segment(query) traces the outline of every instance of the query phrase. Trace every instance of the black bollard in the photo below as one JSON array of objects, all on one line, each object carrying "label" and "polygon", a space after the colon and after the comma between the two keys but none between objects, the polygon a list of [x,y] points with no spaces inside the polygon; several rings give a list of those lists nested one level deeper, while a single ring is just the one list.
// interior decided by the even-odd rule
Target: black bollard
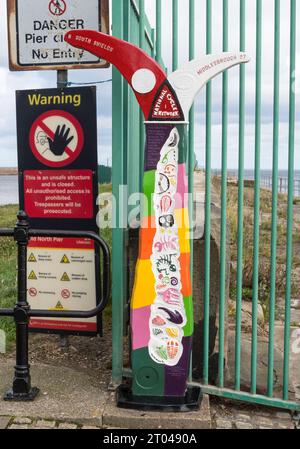
[{"label": "black bollard", "polygon": [[7,401],[33,401],[39,392],[39,389],[31,387],[30,365],[28,359],[28,330],[29,316],[28,314],[30,307],[27,301],[27,247],[29,238],[28,234],[29,228],[28,218],[25,212],[21,211],[18,214],[18,220],[14,232],[14,238],[17,243],[18,251],[18,297],[14,312],[16,327],[16,361],[15,372],[12,389],[7,392],[4,398]]}]

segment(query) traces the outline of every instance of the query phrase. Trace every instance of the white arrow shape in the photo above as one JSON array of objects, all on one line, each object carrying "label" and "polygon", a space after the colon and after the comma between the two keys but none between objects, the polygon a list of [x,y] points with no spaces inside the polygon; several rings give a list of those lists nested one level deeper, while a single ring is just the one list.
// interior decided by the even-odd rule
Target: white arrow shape
[{"label": "white arrow shape", "polygon": [[170,75],[168,79],[176,93],[186,119],[187,121],[189,112],[199,91],[206,85],[206,83],[222,72],[236,65],[249,62],[250,60],[246,53],[238,52],[240,53],[222,53],[218,55],[207,55],[200,59],[192,60]]}]

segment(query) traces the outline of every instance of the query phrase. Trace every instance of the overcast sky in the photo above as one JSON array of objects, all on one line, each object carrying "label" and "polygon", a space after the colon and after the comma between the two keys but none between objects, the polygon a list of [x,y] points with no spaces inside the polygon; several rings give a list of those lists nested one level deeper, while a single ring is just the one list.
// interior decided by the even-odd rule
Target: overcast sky
[{"label": "overcast sky", "polygon": [[[16,149],[15,90],[26,89],[50,88],[56,86],[56,71],[40,72],[10,72],[8,68],[6,15],[6,1],[0,0],[0,102],[1,106],[0,117],[0,166],[16,166],[17,156]],[[274,0],[263,0],[263,59],[262,90],[263,94],[262,147],[261,166],[266,169],[272,168],[272,138],[273,66]],[[255,0],[247,0],[246,48],[252,59],[246,69],[246,145],[245,168],[254,168],[255,100]],[[288,134],[289,44],[289,1],[282,2],[281,65],[280,147],[280,169],[286,169],[288,162]],[[99,161],[106,164],[107,160],[111,161],[111,83],[98,85],[98,145]],[[229,81],[229,126],[228,141],[229,147],[228,164],[229,168],[237,168],[238,141],[239,69],[235,68],[230,70]],[[212,158],[214,168],[221,167],[221,125],[222,121],[221,110],[222,87],[221,77],[213,81],[213,105]],[[196,149],[197,159],[202,167],[205,162],[205,90],[199,96],[196,103]],[[163,58],[171,71],[171,51],[172,35],[171,16],[172,0],[163,0],[163,11],[162,16],[164,29],[163,46]],[[180,64],[188,61],[188,0],[179,0],[180,14],[180,51],[179,60]],[[205,0],[196,0],[196,55],[199,57],[205,53]],[[230,33],[229,46],[230,51],[239,51],[239,31],[238,27],[239,11],[239,0],[229,0]],[[213,52],[218,53],[222,50],[222,0],[213,0]],[[300,168],[300,45],[297,49],[297,67],[295,84],[297,108],[296,113],[296,170]],[[78,70],[69,72],[69,80],[75,82],[99,81],[111,78],[111,69],[100,70]],[[146,8],[151,25],[155,27],[155,0],[145,0]],[[300,8],[297,9],[297,23],[300,23]],[[300,42],[300,26],[297,32],[297,42]]]}]

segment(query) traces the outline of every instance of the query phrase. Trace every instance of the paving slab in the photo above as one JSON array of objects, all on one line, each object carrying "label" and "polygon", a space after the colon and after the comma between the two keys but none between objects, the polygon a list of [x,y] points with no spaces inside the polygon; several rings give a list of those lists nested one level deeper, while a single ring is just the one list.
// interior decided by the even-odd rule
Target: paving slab
[{"label": "paving slab", "polygon": [[97,387],[87,373],[60,366],[61,367],[39,364],[31,366],[32,385],[40,388],[41,392],[34,402],[6,402],[2,398],[6,391],[11,388],[14,370],[14,360],[10,360],[0,359],[1,368],[0,385],[0,415],[6,416],[23,417],[27,417],[68,422],[75,422],[85,425],[102,426],[102,418],[104,407],[108,394]]},{"label": "paving slab", "polygon": [[174,413],[148,412],[125,409],[117,408],[115,400],[115,395],[111,394],[110,401],[109,399],[103,413],[103,425],[106,427],[116,427],[130,429],[209,429],[212,427],[211,420],[209,399],[208,395],[204,395],[200,410],[186,413]]},{"label": "paving slab", "polygon": [[11,420],[11,417],[0,417],[0,430],[6,429],[8,425]]}]

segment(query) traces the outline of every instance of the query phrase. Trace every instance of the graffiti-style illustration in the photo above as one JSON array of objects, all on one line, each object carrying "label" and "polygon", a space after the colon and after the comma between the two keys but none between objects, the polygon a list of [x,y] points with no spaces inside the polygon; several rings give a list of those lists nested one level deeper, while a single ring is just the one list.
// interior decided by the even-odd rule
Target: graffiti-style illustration
[{"label": "graffiti-style illustration", "polygon": [[161,212],[166,213],[170,210],[173,204],[173,201],[170,196],[164,195],[160,202],[160,206]]},{"label": "graffiti-style illustration", "polygon": [[[132,384],[130,393],[119,396],[119,403],[122,407],[130,403],[132,407],[148,408],[150,403],[158,408],[163,407],[168,403],[175,409],[181,410],[196,407],[199,402],[200,392],[196,388],[187,386],[193,335],[193,306],[190,270],[189,213],[188,211],[186,166],[188,146],[187,141],[189,112],[197,94],[207,82],[225,70],[249,60],[244,53],[223,53],[219,55],[207,55],[198,60],[191,61],[167,77],[163,69],[146,53],[134,45],[95,31],[75,30],[66,33],[65,40],[75,47],[86,50],[115,65],[131,86],[145,117],[146,125],[145,170],[144,176],[143,193],[148,197],[154,194],[150,213],[147,207],[141,213],[143,220],[140,236],[140,249],[131,301],[132,373]],[[147,224],[155,222],[155,229]]]},{"label": "graffiti-style illustration", "polygon": [[[153,273],[155,277],[155,285],[156,299],[151,307],[150,328],[150,335],[152,336],[148,344],[150,357],[156,362],[158,354],[160,357],[160,363],[170,366],[174,366],[179,360],[183,352],[182,338],[184,333],[181,330],[186,322],[186,316],[183,303],[183,296],[180,287],[181,283],[180,262],[180,254],[178,228],[174,212],[167,215],[161,215],[167,206],[168,210],[175,201],[175,195],[177,191],[178,155],[178,146],[180,142],[180,137],[177,129],[173,128],[166,142],[161,151],[160,158],[157,166],[155,192],[160,192],[155,194],[153,198],[155,214],[155,218],[159,225],[156,230],[156,234],[153,241],[153,248],[151,258]],[[162,311],[167,321],[177,326],[172,332],[161,333],[160,335],[155,335],[152,328],[152,316],[157,314],[157,310]],[[163,272],[167,277],[172,273],[176,273],[177,277],[177,289],[173,288],[165,288],[161,285],[160,276]],[[161,171],[166,172],[173,177],[173,183],[170,182],[171,177],[167,175],[168,183],[168,195],[161,197],[160,193],[161,189]],[[166,340],[167,346],[157,348],[158,338],[165,341]],[[171,234],[166,237],[162,234],[162,228],[170,230]],[[169,162],[170,156],[174,159],[172,166]],[[161,303],[169,307],[155,307]],[[174,308],[175,307],[180,308],[180,311]],[[163,351],[164,357],[161,356]]]}]

